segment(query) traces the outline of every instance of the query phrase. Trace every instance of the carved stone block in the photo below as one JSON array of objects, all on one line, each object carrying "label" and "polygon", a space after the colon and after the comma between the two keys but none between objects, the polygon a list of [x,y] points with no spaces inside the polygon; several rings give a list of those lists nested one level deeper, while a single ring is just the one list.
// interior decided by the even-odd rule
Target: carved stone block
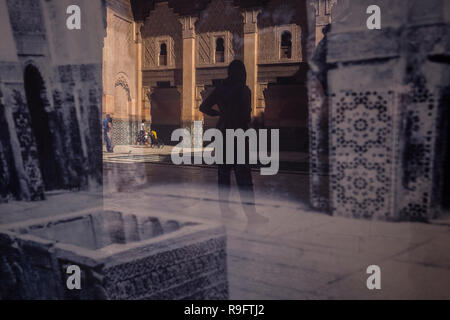
[{"label": "carved stone block", "polygon": [[[0,247],[2,254],[0,262],[0,275],[2,279],[10,279],[0,287],[0,298],[46,299],[228,299],[228,291],[226,265],[226,241],[224,229],[216,225],[199,221],[108,211],[79,214],[78,213],[4,226],[0,233]],[[78,265],[81,271],[81,290],[69,290],[66,285],[68,265]]]}]

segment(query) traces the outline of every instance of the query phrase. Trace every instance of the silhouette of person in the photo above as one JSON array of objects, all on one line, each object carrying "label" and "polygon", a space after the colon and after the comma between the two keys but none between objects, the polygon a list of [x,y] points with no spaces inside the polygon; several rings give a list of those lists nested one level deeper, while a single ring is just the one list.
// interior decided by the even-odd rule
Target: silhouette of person
[{"label": "silhouette of person", "polygon": [[[217,86],[213,91],[203,102],[199,108],[201,112],[210,116],[219,116],[216,128],[222,132],[223,140],[223,153],[224,164],[218,164],[218,178],[220,206],[223,218],[230,217],[235,213],[230,209],[228,200],[230,191],[231,181],[231,171],[234,171],[244,211],[249,222],[257,223],[266,222],[268,219],[258,214],[254,205],[254,194],[251,170],[248,160],[249,154],[249,150],[248,141],[246,141],[246,159],[245,164],[237,164],[236,143],[234,145],[234,164],[225,164],[227,143],[225,134],[227,129],[239,129],[248,130],[251,119],[251,92],[246,83],[246,73],[245,66],[241,60],[233,60],[228,67],[228,77],[223,84]],[[217,106],[218,110],[212,107]]]}]

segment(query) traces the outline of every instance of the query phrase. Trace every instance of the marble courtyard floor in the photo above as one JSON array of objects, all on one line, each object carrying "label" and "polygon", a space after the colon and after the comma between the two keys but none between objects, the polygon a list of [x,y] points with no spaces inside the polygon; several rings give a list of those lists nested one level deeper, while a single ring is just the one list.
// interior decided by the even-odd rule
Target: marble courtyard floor
[{"label": "marble courtyard floor", "polygon": [[[23,220],[102,207],[103,209],[126,210],[142,214],[179,215],[220,222],[225,225],[227,232],[228,272],[230,299],[421,299],[450,298],[450,221],[434,221],[430,224],[418,223],[400,223],[360,220],[330,216],[310,209],[308,205],[308,174],[300,172],[281,172],[276,176],[268,178],[253,172],[255,187],[255,200],[257,212],[269,219],[267,224],[248,225],[235,186],[230,197],[231,208],[236,212],[236,216],[224,218],[220,213],[216,182],[216,169],[210,168],[181,166],[153,163],[120,163],[106,162],[104,166],[104,177],[103,198],[100,193],[83,191],[77,192],[56,191],[49,194],[44,202],[11,202],[0,205],[0,225]],[[366,286],[366,268],[370,265],[380,265],[382,290],[369,291]]]}]

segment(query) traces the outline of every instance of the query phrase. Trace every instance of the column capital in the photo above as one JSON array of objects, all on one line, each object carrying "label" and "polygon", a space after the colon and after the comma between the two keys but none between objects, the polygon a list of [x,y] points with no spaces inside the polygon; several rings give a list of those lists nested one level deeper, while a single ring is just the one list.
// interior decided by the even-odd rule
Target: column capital
[{"label": "column capital", "polygon": [[134,23],[135,43],[142,43],[142,36],[141,29],[143,25],[143,22],[138,21]]},{"label": "column capital", "polygon": [[[315,8],[316,21],[316,25],[321,26],[325,26],[331,23],[331,16],[334,9],[333,9],[337,3],[337,0],[315,0],[309,4]],[[344,3],[340,3],[340,7],[344,7]]]},{"label": "column capital", "polygon": [[257,17],[261,10],[260,8],[251,8],[253,9],[246,10],[241,12],[242,15],[244,20],[244,33],[256,33],[257,31]]},{"label": "column capital", "polygon": [[182,38],[185,39],[191,38],[195,38],[195,24],[198,19],[198,17],[194,16],[183,16],[179,18],[179,20],[182,26]]}]

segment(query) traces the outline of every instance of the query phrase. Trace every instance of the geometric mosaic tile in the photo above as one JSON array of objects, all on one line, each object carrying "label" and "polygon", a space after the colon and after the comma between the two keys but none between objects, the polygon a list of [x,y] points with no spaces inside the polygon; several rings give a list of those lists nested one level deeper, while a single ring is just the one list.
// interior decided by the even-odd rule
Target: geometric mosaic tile
[{"label": "geometric mosaic tile", "polygon": [[343,216],[371,218],[371,217],[388,219],[392,214],[393,199],[394,165],[394,130],[393,112],[394,106],[393,99],[394,95],[392,91],[384,92],[377,91],[355,92],[350,90],[333,94],[330,115],[330,150],[331,178],[330,184],[331,196],[331,205],[333,214]]}]

